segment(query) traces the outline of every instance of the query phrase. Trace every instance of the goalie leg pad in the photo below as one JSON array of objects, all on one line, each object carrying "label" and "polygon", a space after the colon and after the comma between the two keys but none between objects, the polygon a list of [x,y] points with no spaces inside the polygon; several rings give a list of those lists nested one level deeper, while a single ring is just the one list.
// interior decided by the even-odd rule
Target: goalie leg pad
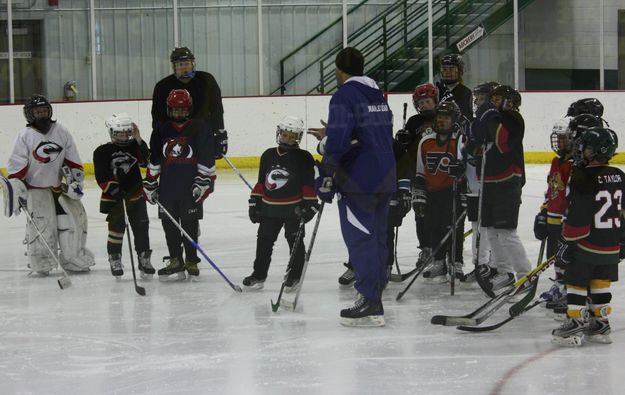
[{"label": "goalie leg pad", "polygon": [[[56,267],[56,261],[54,257],[58,258],[57,239],[57,229],[55,205],[51,191],[48,189],[33,189],[28,191],[27,204],[27,208],[33,219],[35,226],[29,219],[27,222],[27,247],[28,263],[31,270],[41,274],[46,274]],[[39,229],[55,256],[53,257],[37,232],[37,228]]]},{"label": "goalie leg pad", "polygon": [[61,249],[61,263],[66,270],[71,271],[88,271],[90,266],[95,264],[94,254],[86,248],[85,249],[88,223],[86,212],[81,202],[70,198],[61,194],[58,201],[66,214],[57,215],[59,244]]},{"label": "goalie leg pad", "polygon": [[15,178],[11,179],[7,179],[1,176],[0,177],[0,184],[3,193],[4,211],[6,217],[16,216],[19,215],[20,209],[20,204],[19,206],[20,199],[27,202],[28,196],[28,192],[24,183],[20,180]]}]

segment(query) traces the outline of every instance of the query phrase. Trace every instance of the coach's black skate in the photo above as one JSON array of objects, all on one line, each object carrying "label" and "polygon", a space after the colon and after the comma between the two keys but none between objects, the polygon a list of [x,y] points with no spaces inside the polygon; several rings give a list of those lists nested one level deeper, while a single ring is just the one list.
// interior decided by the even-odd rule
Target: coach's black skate
[{"label": "coach's black skate", "polygon": [[252,274],[244,279],[242,283],[247,289],[252,290],[261,290],[264,286],[265,279],[261,279],[256,277]]},{"label": "coach's black skate", "polygon": [[123,267],[121,259],[121,254],[109,254],[108,258],[109,260],[112,275],[119,279],[123,274]]},{"label": "coach's black skate", "polygon": [[344,265],[347,269],[339,278],[338,280],[339,284],[344,285],[348,285],[352,284],[355,280],[355,274],[353,270],[353,268],[350,262],[346,262],[348,263],[344,263]]},{"label": "coach's black skate", "polygon": [[151,256],[152,250],[147,250],[142,252],[138,256],[138,268],[141,274],[140,274],[143,279],[152,279],[155,272],[154,268],[151,264]]},{"label": "coach's black skate", "polygon": [[194,262],[190,260],[186,260],[185,263],[185,268],[189,276],[189,277],[192,281],[197,280],[198,277],[200,272],[198,266],[199,260],[195,262]]},{"label": "coach's black skate", "polygon": [[185,268],[182,262],[182,259],[178,258],[170,258],[168,265],[164,268],[158,270],[159,281],[167,281],[171,276],[175,274],[177,275],[175,279],[179,280],[183,280],[186,278],[185,273]]},{"label": "coach's black skate", "polygon": [[581,346],[582,342],[582,338],[585,330],[584,313],[582,311],[582,317],[578,319],[576,318],[568,318],[568,320],[558,328],[552,331],[552,343],[563,346],[572,346],[574,347]]},{"label": "coach's black skate", "polygon": [[431,255],[431,248],[427,247],[425,247],[419,252],[419,256],[416,265],[417,270],[421,269],[422,268],[430,261]]},{"label": "coach's black skate", "polygon": [[341,310],[340,314],[341,320],[341,324],[345,326],[370,327],[377,327],[385,325],[383,305],[381,301],[370,301],[360,294],[353,307]]},{"label": "coach's black skate", "polygon": [[447,268],[444,259],[437,260],[433,261],[428,268],[426,268],[422,275],[426,282],[433,284],[439,284],[443,283],[447,281]]},{"label": "coach's black skate", "polygon": [[595,317],[596,311],[589,319],[589,323],[584,336],[584,339],[590,342],[596,343],[607,344],[611,344],[612,342],[610,335],[611,331],[610,322],[609,324],[608,316],[609,306],[605,306],[601,308],[599,317]]}]

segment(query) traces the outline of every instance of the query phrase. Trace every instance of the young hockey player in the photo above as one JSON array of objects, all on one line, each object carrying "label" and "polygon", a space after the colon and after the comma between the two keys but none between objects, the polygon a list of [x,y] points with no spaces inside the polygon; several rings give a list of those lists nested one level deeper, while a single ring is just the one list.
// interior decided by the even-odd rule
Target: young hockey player
[{"label": "young hockey player", "polygon": [[[566,190],[571,171],[573,160],[573,133],[569,128],[570,121],[563,119],[554,124],[550,138],[552,148],[557,155],[552,161],[549,173],[547,177],[547,190],[545,194],[545,200],[534,220],[534,235],[539,240],[546,240],[546,256],[551,258],[556,252],[562,229],[562,219],[566,212],[567,207]],[[557,303],[566,299],[563,281],[564,269],[560,262],[556,262],[555,269],[556,278],[550,290],[542,294],[541,298],[553,303]]]},{"label": "young hockey player", "polygon": [[[108,226],[107,251],[112,275],[119,278],[123,275],[122,254],[122,247],[126,224],[126,214],[134,236],[134,244],[138,257],[138,267],[143,278],[151,278],[155,271],[150,262],[151,253],[148,230],[149,222],[145,200],[142,195],[142,179],[139,167],[146,167],[149,159],[149,150],[146,143],[142,139],[138,128],[127,114],[122,113],[111,116],[105,123],[111,141],[96,148],[93,155],[93,160],[96,180],[102,191],[100,202],[100,213],[107,214],[106,219]],[[126,207],[126,213],[124,213],[124,202]]]},{"label": "young hockey player", "polygon": [[[150,160],[146,177],[143,182],[144,196],[149,203],[156,204],[157,199],[191,237],[196,243],[199,230],[199,221],[203,216],[203,201],[213,192],[216,175],[214,160],[212,134],[201,119],[189,119],[193,103],[189,92],[183,89],[176,89],[171,91],[167,99],[169,121],[159,123],[153,131],[150,140]],[[176,274],[179,280],[185,279],[185,268],[191,279],[196,279],[199,275],[197,251],[192,243],[183,237],[178,227],[163,213],[159,211],[169,252],[169,264],[158,271],[159,279],[166,280],[170,276]],[[182,258],[183,244],[186,258]]]},{"label": "young hockey player", "polygon": [[249,216],[252,223],[259,223],[257,238],[256,256],[253,267],[253,273],[243,280],[243,285],[251,289],[262,289],[267,276],[274,244],[280,231],[284,227],[285,236],[294,259],[285,282],[285,290],[289,292],[295,289],[299,282],[304,262],[304,227],[302,226],[298,244],[295,245],[301,221],[309,222],[318,211],[319,207],[314,189],[314,160],[310,152],[298,148],[305,128],[302,119],[292,116],[285,116],[277,126],[276,135],[277,147],[268,149],[262,154],[257,182],[252,191],[249,201]]},{"label": "young hockey player", "polygon": [[[36,227],[40,230],[51,249],[56,253],[58,242],[61,252],[58,260],[66,271],[75,272],[89,271],[89,267],[95,264],[93,254],[85,247],[87,231],[87,218],[85,210],[81,203],[84,173],[80,157],[72,137],[66,128],[52,119],[53,110],[45,96],[34,94],[22,108],[28,125],[18,133],[7,165],[8,175],[15,191],[28,189],[27,196],[17,196],[14,200],[16,208],[21,199],[27,199],[27,209],[31,214],[35,223],[27,222],[27,252],[30,271],[46,276],[56,265],[56,261],[39,237]],[[61,184],[63,175],[67,184]]]},{"label": "young hockey player", "polygon": [[491,247],[492,257],[491,261],[495,266],[496,272],[481,271],[476,274],[489,281],[489,291],[496,291],[515,282],[515,274],[520,277],[525,275],[532,269],[525,250],[516,231],[521,200],[522,187],[525,183],[525,175],[523,151],[524,121],[518,110],[521,104],[521,97],[512,87],[500,84],[491,91],[490,99],[478,108],[472,129],[478,141],[484,141],[488,144],[486,151],[477,164],[478,169],[484,157],[486,161],[484,173],[479,176],[484,177],[481,225],[486,228]]},{"label": "young hockey player", "polygon": [[[459,147],[457,123],[461,116],[458,106],[453,102],[442,102],[437,106],[434,129],[435,134],[431,134],[424,137],[419,145],[417,160],[417,167],[413,200],[416,215],[424,218],[424,224],[427,231],[425,235],[425,244],[428,248],[432,249],[442,240],[453,224],[452,213],[454,203],[459,214],[462,210],[458,197],[453,194],[453,185],[462,174],[458,158]],[[443,247],[438,250],[431,265],[423,273],[423,277],[433,283],[441,283],[447,280],[447,265],[445,259],[448,252],[451,248],[451,238],[449,238]],[[462,246],[463,241],[462,232],[456,228],[456,256],[450,257],[457,278],[464,279],[463,271]]]},{"label": "young hockey player", "polygon": [[437,82],[439,93],[439,102],[450,101],[455,102],[458,106],[462,115],[468,119],[472,119],[473,115],[472,105],[473,103],[472,96],[472,92],[468,87],[464,85],[462,79],[464,71],[464,62],[461,54],[447,54],[442,57],[440,63],[440,71],[441,81]]},{"label": "young hockey player", "polygon": [[566,265],[564,280],[567,289],[568,321],[558,328],[552,331],[552,340],[556,345],[580,346],[583,340],[600,343],[611,343],[608,316],[611,312],[611,282],[618,281],[618,267],[620,248],[622,242],[623,198],[625,191],[625,174],[620,169],[607,165],[617,149],[616,133],[609,129],[600,127],[588,129],[578,140],[578,146],[580,161],[575,163],[569,184],[568,210],[564,223],[561,242],[556,257]]}]

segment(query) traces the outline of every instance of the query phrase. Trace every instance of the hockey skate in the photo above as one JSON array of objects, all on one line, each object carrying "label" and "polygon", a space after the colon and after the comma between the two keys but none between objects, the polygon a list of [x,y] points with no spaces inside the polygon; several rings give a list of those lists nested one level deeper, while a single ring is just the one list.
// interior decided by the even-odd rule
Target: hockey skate
[{"label": "hockey skate", "polygon": [[294,292],[298,289],[300,281],[300,279],[298,278],[294,278],[288,277],[285,283],[284,293],[290,293]]},{"label": "hockey skate", "polygon": [[454,269],[455,277],[458,281],[462,282],[466,282],[466,277],[463,271],[463,262],[454,262],[453,265],[454,265]]},{"label": "hockey skate", "polygon": [[182,262],[182,259],[178,258],[170,258],[167,266],[163,268],[158,270],[159,281],[166,281],[170,280],[171,276],[175,274],[178,275],[172,280],[185,280],[186,277],[185,272],[185,268]]},{"label": "hockey skate", "polygon": [[[482,279],[489,280],[496,275],[497,271],[496,269],[492,267],[487,264],[480,264],[477,266],[477,270]],[[465,275],[465,282],[476,282],[475,274],[477,273],[473,269],[471,272]]]},{"label": "hockey skate", "polygon": [[513,273],[496,273],[489,281],[492,291],[497,291],[515,283],[515,277]]},{"label": "hockey skate", "polygon": [[141,278],[148,280],[152,279],[155,272],[154,268],[151,264],[151,259],[150,261],[152,250],[142,251],[138,256],[138,268],[140,272]]},{"label": "hockey skate", "polygon": [[188,280],[189,279],[192,281],[197,281],[197,280],[199,276],[199,269],[198,267],[199,259],[198,262],[193,262],[189,260],[185,260],[185,268],[187,272],[188,276]]},{"label": "hockey skate", "polygon": [[584,335],[584,339],[588,341],[588,342],[604,344],[611,344],[612,342],[610,335],[611,329],[608,317],[609,306],[603,306],[600,311],[600,314],[597,318],[594,314],[590,316],[588,326]]},{"label": "hockey skate", "polygon": [[434,284],[441,284],[447,282],[447,269],[444,258],[439,260],[435,260],[423,273],[423,277],[427,283]]},{"label": "hockey skate", "polygon": [[123,276],[123,266],[121,260],[121,254],[109,254],[108,258],[112,275],[118,279],[121,279],[121,276]]},{"label": "hockey skate", "polygon": [[256,277],[253,274],[243,279],[243,284],[247,290],[259,290],[263,289],[264,285],[265,279],[260,279]]},{"label": "hockey skate", "polygon": [[341,324],[345,326],[364,327],[375,327],[384,326],[385,324],[383,307],[381,301],[370,301],[360,294],[353,307],[341,310],[340,314],[341,320]]},{"label": "hockey skate", "polygon": [[352,266],[350,262],[347,262],[343,264],[347,269],[339,278],[338,280],[339,284],[347,286],[347,285],[351,285],[355,280],[355,274],[353,270]]},{"label": "hockey skate", "polygon": [[567,316],[568,304],[565,297],[556,303],[552,302],[550,309],[548,311],[554,320],[561,322],[565,322],[568,318]]},{"label": "hockey skate", "polygon": [[563,346],[577,347],[582,345],[582,339],[585,329],[584,315],[586,310],[582,310],[582,318],[568,318],[568,320],[558,328],[552,331],[552,343]]},{"label": "hockey skate", "polygon": [[425,266],[430,259],[431,257],[431,248],[427,247],[425,247],[419,252],[419,256],[417,261],[416,264],[416,269],[418,270]]}]

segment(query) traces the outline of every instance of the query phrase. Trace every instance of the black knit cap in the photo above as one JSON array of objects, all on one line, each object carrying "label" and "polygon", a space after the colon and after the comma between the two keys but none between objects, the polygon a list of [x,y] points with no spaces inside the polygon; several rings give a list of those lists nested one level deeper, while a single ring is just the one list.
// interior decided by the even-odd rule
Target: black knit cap
[{"label": "black knit cap", "polygon": [[360,51],[352,47],[346,47],[340,51],[337,55],[335,60],[335,64],[338,69],[352,76],[362,76],[364,73],[364,58]]}]

